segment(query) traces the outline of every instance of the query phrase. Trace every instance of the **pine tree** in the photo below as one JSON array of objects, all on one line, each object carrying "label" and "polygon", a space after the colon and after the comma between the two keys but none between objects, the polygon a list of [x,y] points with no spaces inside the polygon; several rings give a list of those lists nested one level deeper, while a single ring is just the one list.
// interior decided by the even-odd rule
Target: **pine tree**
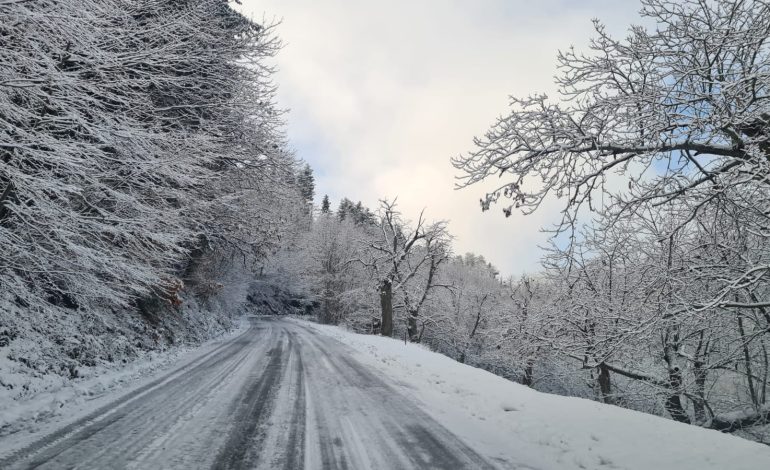
[{"label": "pine tree", "polygon": [[300,172],[297,177],[297,181],[302,197],[308,202],[312,202],[314,198],[315,190],[315,185],[313,173],[312,169],[309,164],[306,164]]},{"label": "pine tree", "polygon": [[329,195],[324,195],[322,202],[321,208],[321,212],[324,214],[328,214],[330,211],[330,202],[328,196]]},{"label": "pine tree", "polygon": [[337,214],[340,220],[343,220],[351,213],[354,206],[351,200],[347,198],[343,198],[340,202],[337,212]]}]

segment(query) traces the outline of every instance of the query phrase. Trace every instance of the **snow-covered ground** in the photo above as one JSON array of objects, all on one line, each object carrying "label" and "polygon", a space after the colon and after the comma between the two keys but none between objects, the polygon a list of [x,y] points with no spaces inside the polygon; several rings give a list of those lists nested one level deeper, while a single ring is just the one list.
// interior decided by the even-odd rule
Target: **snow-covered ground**
[{"label": "snow-covered ground", "polygon": [[658,469],[699,470],[714,469],[749,470],[770,469],[770,448],[741,438],[587,400],[544,394],[496,376],[483,370],[464,365],[420,346],[393,339],[352,333],[339,328],[301,322],[320,333],[334,338],[351,348],[357,360],[391,378],[391,383],[422,404],[428,413],[482,454],[521,469]]},{"label": "snow-covered ground", "polygon": [[162,468],[166,469],[231,468],[479,469],[484,468],[554,470],[571,469],[770,469],[770,448],[740,438],[586,400],[542,394],[415,345],[388,338],[361,335],[300,320],[271,317],[251,317],[233,334],[185,352],[155,356],[121,370],[76,380],[73,384],[22,402],[0,404],[0,416],[7,422],[25,424],[12,433],[0,437],[0,468]]},{"label": "snow-covered ground", "polygon": [[[7,449],[20,447],[49,432],[78,419],[119,396],[126,394],[147,384],[161,374],[180,368],[209,352],[228,339],[244,332],[248,326],[246,319],[241,319],[235,328],[216,338],[196,346],[181,346],[163,351],[146,351],[138,358],[127,364],[102,365],[91,368],[81,368],[87,372],[85,376],[72,380],[67,380],[54,374],[40,375],[35,384],[41,391],[19,398],[7,389],[0,393],[0,457]],[[9,364],[0,370],[13,371],[13,365],[4,354],[0,354],[0,364],[5,360]],[[23,380],[25,376],[19,375],[18,380]]]}]

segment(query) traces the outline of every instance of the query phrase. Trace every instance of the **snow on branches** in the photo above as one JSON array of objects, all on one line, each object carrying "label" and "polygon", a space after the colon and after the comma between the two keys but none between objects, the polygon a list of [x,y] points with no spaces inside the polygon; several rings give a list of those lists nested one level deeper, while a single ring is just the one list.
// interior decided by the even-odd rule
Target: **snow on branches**
[{"label": "snow on branches", "polygon": [[507,216],[516,208],[527,214],[536,211],[548,196],[562,199],[564,210],[556,232],[571,231],[571,237],[556,237],[546,259],[544,276],[554,297],[537,314],[546,330],[526,335],[526,342],[585,368],[599,400],[643,409],[644,395],[656,396],[671,418],[730,431],[767,424],[768,352],[770,337],[770,93],[770,4],[760,0],[642,0],[641,14],[650,27],[632,26],[623,40],[612,37],[598,20],[588,52],[570,48],[558,54],[558,100],[541,95],[511,99],[511,113],[498,119],[483,137],[475,139],[475,150],[452,161],[461,174],[460,187],[467,187],[498,175],[504,183],[481,200],[484,211],[499,202]]},{"label": "snow on branches", "polygon": [[[452,161],[463,174],[460,187],[471,185],[496,174],[513,178],[481,200],[485,208],[502,198],[512,200],[512,206],[531,213],[549,193],[566,199],[567,207],[573,213],[583,206],[615,213],[633,209],[643,201],[663,205],[680,198],[690,200],[695,207],[728,187],[767,186],[770,109],[770,46],[769,42],[770,6],[763,1],[694,1],[644,0],[641,14],[658,25],[655,30],[632,26],[625,41],[614,39],[597,20],[590,53],[581,53],[571,48],[558,54],[560,103],[551,101],[544,95],[512,99],[512,113],[499,119],[484,136],[475,140],[477,150]],[[627,176],[629,191],[615,192],[605,184],[611,172]],[[601,191],[611,192],[613,202],[606,208],[592,199]],[[757,202],[765,207],[767,199]]]},{"label": "snow on branches", "polygon": [[[127,306],[138,296],[156,292],[164,279],[182,272],[189,256],[219,246],[237,247],[239,252],[262,253],[270,248],[280,216],[262,214],[260,201],[277,208],[275,191],[290,194],[295,162],[285,151],[279,111],[273,106],[272,70],[263,63],[280,47],[269,25],[256,25],[230,8],[225,0],[189,0],[173,2],[154,0],[76,0],[65,2],[37,0],[0,3],[0,208],[0,281],[9,300],[23,306],[54,304],[75,307],[96,303]],[[248,214],[260,213],[260,229],[251,231]]]}]

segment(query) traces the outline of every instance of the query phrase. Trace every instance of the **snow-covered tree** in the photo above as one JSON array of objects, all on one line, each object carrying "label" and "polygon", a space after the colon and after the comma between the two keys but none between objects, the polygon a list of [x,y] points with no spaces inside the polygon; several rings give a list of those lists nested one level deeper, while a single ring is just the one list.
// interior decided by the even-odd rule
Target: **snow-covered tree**
[{"label": "snow-covered tree", "polygon": [[[381,308],[381,334],[390,337],[394,330],[394,294],[400,294],[407,314],[407,328],[411,338],[416,341],[418,337],[417,324],[419,312],[435,282],[435,272],[448,255],[448,235],[445,221],[428,223],[421,214],[415,226],[411,227],[398,210],[395,201],[382,200],[378,212],[374,238],[369,241],[363,256],[359,261],[370,270],[377,282]],[[415,282],[420,282],[420,286],[415,293],[409,287]],[[424,267],[428,269],[423,276],[419,276]]]},{"label": "snow-covered tree", "polygon": [[[505,184],[482,199],[483,208],[507,198],[506,213],[517,207],[527,213],[535,211],[548,194],[564,198],[567,206],[561,228],[573,227],[581,207],[605,213],[609,217],[633,216],[642,204],[649,202],[661,206],[686,201],[678,207],[686,212],[670,230],[692,223],[696,214],[728,191],[738,198],[743,209],[756,215],[751,222],[758,233],[768,233],[770,206],[767,175],[770,150],[770,111],[768,107],[770,52],[768,24],[770,20],[770,5],[758,0],[725,0],[699,1],[643,0],[642,16],[655,27],[633,26],[625,39],[614,39],[597,20],[590,52],[584,53],[571,48],[559,54],[559,102],[542,95],[512,99],[512,113],[499,119],[483,137],[476,139],[477,149],[453,162],[465,174],[461,186],[471,185],[495,175],[509,176]],[[725,279],[722,293],[713,302],[730,302],[733,283],[757,282],[766,275],[770,265],[761,262]],[[745,308],[769,302],[762,298]]]},{"label": "snow-covered tree", "polygon": [[[558,100],[542,95],[512,99],[511,111],[474,142],[477,149],[452,161],[463,174],[462,188],[499,175],[505,183],[482,198],[482,210],[502,202],[506,215],[516,208],[529,215],[549,196],[560,198],[566,206],[555,233],[571,232],[558,238],[545,275],[554,300],[540,317],[551,326],[541,352],[559,362],[580,364],[598,399],[669,415],[674,419],[731,431],[767,423],[767,358],[770,258],[770,187],[768,183],[770,148],[770,85],[769,4],[756,0],[642,0],[641,15],[650,26],[632,26],[624,39],[613,38],[598,20],[587,53],[571,48],[559,53]],[[558,365],[572,382],[581,377]]]},{"label": "snow-covered tree", "polygon": [[279,111],[273,106],[272,70],[263,63],[279,46],[268,25],[256,25],[230,8],[225,0],[186,0],[172,3],[156,0],[76,0],[65,2],[43,1],[0,3],[0,63],[0,184],[0,242],[3,262],[0,271],[4,297],[19,305],[44,307],[51,304],[73,308],[97,304],[128,306],[141,296],[160,295],[175,287],[189,260],[216,246],[235,248],[238,253],[262,253],[284,214],[265,212],[267,202],[281,200],[293,185],[283,175],[293,174],[294,159],[284,151]]}]

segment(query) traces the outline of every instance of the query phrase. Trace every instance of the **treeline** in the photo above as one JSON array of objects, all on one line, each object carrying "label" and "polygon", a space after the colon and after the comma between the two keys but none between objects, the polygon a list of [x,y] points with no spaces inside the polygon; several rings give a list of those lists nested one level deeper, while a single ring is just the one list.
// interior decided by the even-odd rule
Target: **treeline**
[{"label": "treeline", "polygon": [[[724,243],[735,238],[711,211],[703,214],[699,231],[678,231],[676,237],[662,237],[662,229],[675,222],[661,211],[637,223],[589,227],[576,242],[560,248],[554,244],[546,258],[543,272],[503,280],[493,265],[477,254],[454,255],[444,222],[429,223],[421,216],[414,224],[403,218],[394,202],[383,201],[376,212],[344,199],[337,210],[321,210],[311,228],[278,262],[278,270],[295,289],[304,289],[320,303],[319,321],[345,325],[361,333],[382,334],[424,344],[459,361],[482,368],[541,391],[588,398],[767,442],[767,391],[770,375],[768,319],[764,307],[702,306],[702,299],[715,295],[708,280],[692,276],[687,264],[725,262],[727,251],[716,251],[704,241],[716,236]],[[745,245],[740,252],[752,251]]]},{"label": "treeline", "polygon": [[293,246],[276,259],[274,269],[297,289],[309,291],[320,303],[320,320],[325,323],[337,324],[345,323],[360,331],[396,335],[407,334],[415,340],[419,338],[424,306],[437,286],[436,271],[450,256],[449,235],[444,221],[429,222],[422,216],[413,224],[404,219],[395,202],[383,200],[376,212],[344,198],[336,211],[331,211],[326,196],[320,211],[309,230],[301,235]]},{"label": "treeline", "polygon": [[558,55],[560,74],[556,79],[561,101],[541,95],[512,99],[511,111],[475,141],[475,150],[454,160],[465,187],[491,178],[503,183],[481,200],[484,211],[500,203],[507,217],[517,210],[532,214],[550,197],[566,203],[541,273],[501,281],[487,264],[474,257],[452,257],[443,224],[408,223],[385,201],[370,221],[358,222],[346,216],[321,215],[304,246],[307,271],[321,281],[310,287],[325,301],[324,321],[346,323],[357,329],[390,334],[389,312],[393,310],[393,335],[422,342],[458,360],[479,366],[540,390],[588,398],[770,443],[770,166],[770,31],[770,6],[760,1],[643,0],[641,14],[655,28],[632,27],[626,39],[613,38],[599,21],[588,53],[567,49]]},{"label": "treeline", "polygon": [[248,268],[259,262],[308,219],[313,183],[288,150],[282,131],[281,111],[274,106],[272,70],[265,62],[280,48],[269,24],[256,24],[231,9],[226,0],[49,0],[15,1],[0,1],[0,287],[0,309],[22,309],[27,312],[47,309],[142,308],[159,301],[177,302],[180,289],[202,298],[217,294],[223,274],[237,265]]}]

